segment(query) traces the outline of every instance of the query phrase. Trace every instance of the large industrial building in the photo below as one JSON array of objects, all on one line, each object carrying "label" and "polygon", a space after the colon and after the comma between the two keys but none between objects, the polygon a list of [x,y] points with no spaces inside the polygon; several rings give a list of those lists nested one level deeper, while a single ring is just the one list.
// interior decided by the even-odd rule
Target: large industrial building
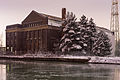
[{"label": "large industrial building", "polygon": [[64,7],[62,10],[62,18],[57,17],[41,13],[35,12],[37,11],[32,11],[22,22],[21,24],[16,24],[7,26],[6,29],[6,50],[7,52],[11,52],[15,54],[22,54],[28,52],[26,51],[31,51],[33,52],[41,50],[44,51],[53,51],[54,47],[59,41],[61,37],[61,26],[60,28],[62,20],[65,19],[66,11],[66,10]]}]

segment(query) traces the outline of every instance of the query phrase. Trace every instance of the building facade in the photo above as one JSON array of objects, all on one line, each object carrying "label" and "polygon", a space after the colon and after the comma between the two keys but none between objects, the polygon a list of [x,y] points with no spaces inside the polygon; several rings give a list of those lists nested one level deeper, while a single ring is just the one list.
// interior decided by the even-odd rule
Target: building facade
[{"label": "building facade", "polygon": [[[21,24],[16,24],[7,26],[6,29],[6,51],[8,52],[12,52],[14,54],[22,54],[27,52],[30,51],[34,52],[39,51],[54,51],[55,46],[57,46],[57,44],[59,41],[61,37],[62,31],[61,33],[61,29],[60,25],[61,27],[62,18],[52,16],[36,12],[37,11],[32,11],[22,22]],[[63,9],[62,8],[62,13],[63,13],[67,10]],[[64,14],[61,15],[64,17],[63,15],[66,15]]]}]

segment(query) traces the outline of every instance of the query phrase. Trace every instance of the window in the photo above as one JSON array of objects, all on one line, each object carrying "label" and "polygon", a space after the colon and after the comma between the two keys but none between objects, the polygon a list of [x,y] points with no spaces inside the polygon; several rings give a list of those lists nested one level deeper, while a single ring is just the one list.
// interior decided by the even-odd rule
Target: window
[{"label": "window", "polygon": [[48,19],[48,25],[56,26],[60,27],[58,26],[61,26],[61,22],[60,21],[56,21],[54,20]]},{"label": "window", "polygon": [[9,49],[9,47],[6,48]]},{"label": "window", "polygon": [[17,32],[15,32],[15,38],[17,36]]}]

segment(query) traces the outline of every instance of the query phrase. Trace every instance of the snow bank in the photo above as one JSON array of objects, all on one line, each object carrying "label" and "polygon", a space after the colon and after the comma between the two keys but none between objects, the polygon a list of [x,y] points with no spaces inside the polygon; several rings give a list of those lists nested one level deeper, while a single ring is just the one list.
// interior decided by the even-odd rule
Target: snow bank
[{"label": "snow bank", "polygon": [[91,58],[89,62],[90,63],[97,63],[110,64],[120,64],[120,57],[89,57]]},{"label": "snow bank", "polygon": [[62,58],[73,59],[90,59],[88,63],[92,63],[103,64],[120,64],[120,57],[105,57],[91,56],[73,56],[67,55],[65,56],[61,56]]},{"label": "snow bank", "polygon": [[73,56],[67,55],[65,56],[61,56],[62,58],[75,59],[90,59],[88,63],[92,63],[103,64],[120,64],[120,57],[105,57],[91,56]]},{"label": "snow bank", "polygon": [[62,58],[75,59],[91,59],[89,57],[83,56],[72,56],[68,55],[70,56],[61,56]]}]

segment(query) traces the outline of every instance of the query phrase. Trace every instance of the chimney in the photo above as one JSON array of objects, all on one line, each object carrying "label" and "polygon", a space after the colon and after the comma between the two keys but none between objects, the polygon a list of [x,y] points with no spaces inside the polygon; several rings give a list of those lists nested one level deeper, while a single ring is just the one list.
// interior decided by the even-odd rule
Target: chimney
[{"label": "chimney", "polygon": [[66,8],[62,8],[62,19],[65,19],[66,17]]}]

